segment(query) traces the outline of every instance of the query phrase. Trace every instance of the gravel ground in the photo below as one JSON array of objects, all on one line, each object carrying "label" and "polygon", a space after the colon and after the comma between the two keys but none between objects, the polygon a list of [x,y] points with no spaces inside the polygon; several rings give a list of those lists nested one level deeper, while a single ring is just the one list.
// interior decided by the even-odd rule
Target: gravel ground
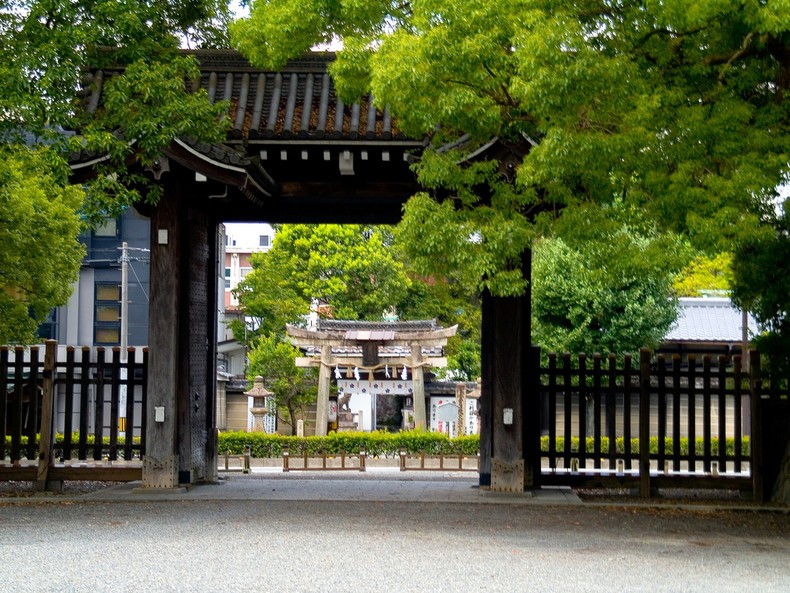
[{"label": "gravel ground", "polygon": [[787,560],[790,550],[790,517],[783,513],[689,511],[592,506],[529,506],[321,501],[198,501],[95,503],[70,501],[41,503],[0,501],[0,584],[3,593],[58,592],[279,592],[492,592],[501,593],[539,591],[602,593],[614,590],[662,592],[737,592],[786,593],[790,588]]}]

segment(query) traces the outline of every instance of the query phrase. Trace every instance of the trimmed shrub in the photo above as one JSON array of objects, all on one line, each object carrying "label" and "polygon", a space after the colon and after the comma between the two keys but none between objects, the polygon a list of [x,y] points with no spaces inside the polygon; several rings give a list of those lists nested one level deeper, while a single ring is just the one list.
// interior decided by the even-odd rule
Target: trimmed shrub
[{"label": "trimmed shrub", "polygon": [[311,456],[319,455],[325,452],[333,455],[342,453],[357,454],[364,447],[368,457],[397,457],[402,448],[410,454],[424,452],[428,454],[451,454],[476,455],[479,448],[479,437],[475,435],[451,438],[442,433],[415,431],[393,433],[377,431],[378,432],[335,432],[325,436],[298,437],[274,434],[242,432],[224,432],[219,434],[218,450],[221,455],[228,451],[234,455],[242,455],[245,445],[250,445],[252,457],[263,458],[281,458],[283,450],[287,447],[291,455],[303,455],[305,451]]}]

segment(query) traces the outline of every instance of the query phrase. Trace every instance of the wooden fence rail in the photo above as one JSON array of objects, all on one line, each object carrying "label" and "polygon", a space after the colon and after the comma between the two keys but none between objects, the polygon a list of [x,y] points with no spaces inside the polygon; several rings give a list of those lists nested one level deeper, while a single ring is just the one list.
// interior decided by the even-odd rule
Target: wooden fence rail
[{"label": "wooden fence rail", "polygon": [[[705,487],[751,489],[756,499],[765,500],[779,468],[790,410],[787,377],[774,378],[762,368],[759,354],[751,351],[747,373],[740,357],[666,357],[643,350],[636,361],[630,356],[547,355],[542,363],[537,348],[530,362],[540,409],[540,429],[525,431],[525,441],[537,450],[544,439],[536,485],[563,485],[597,487],[638,487],[644,497],[657,487]],[[59,347],[51,340],[44,349],[0,346],[0,480],[34,480],[41,489],[51,481],[74,479],[123,480],[139,479],[145,450],[148,350]],[[364,454],[347,456],[360,459],[356,469],[364,468]],[[334,466],[322,458],[321,467]],[[343,461],[342,469],[353,469]]]},{"label": "wooden fence rail", "polygon": [[35,480],[44,488],[48,480],[81,479],[136,479],[140,474],[139,461],[145,452],[145,437],[148,355],[147,349],[129,348],[124,354],[120,349],[59,347],[55,341],[47,341],[42,360],[40,347],[34,346],[29,348],[0,346],[0,447],[0,480],[29,479],[32,466],[36,467]]},{"label": "wooden fence rail", "polygon": [[744,371],[741,356],[666,357],[660,354],[653,360],[650,350],[642,350],[636,364],[631,356],[579,356],[548,354],[540,368],[541,412],[542,433],[549,443],[542,454],[543,467],[540,483],[596,487],[637,485],[644,497],[656,486],[740,488],[754,490],[755,496],[764,497],[761,470],[762,462],[760,410],[768,400],[787,404],[787,381],[774,379],[766,386],[760,374],[760,358],[757,352],[750,353],[751,375]]}]

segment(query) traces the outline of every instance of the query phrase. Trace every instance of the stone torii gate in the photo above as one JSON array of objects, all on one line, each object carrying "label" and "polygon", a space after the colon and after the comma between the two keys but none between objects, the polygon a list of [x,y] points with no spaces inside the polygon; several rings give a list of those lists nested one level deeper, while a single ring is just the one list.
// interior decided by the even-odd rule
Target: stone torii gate
[{"label": "stone torii gate", "polygon": [[[191,52],[201,63],[201,76],[191,87],[205,89],[211,101],[228,101],[232,128],[223,144],[207,144],[184,138],[173,141],[153,168],[143,173],[162,186],[163,196],[155,207],[138,206],[151,220],[151,283],[149,317],[149,369],[146,423],[146,452],[143,459],[143,488],[173,489],[196,482],[216,480],[217,465],[215,407],[219,263],[218,224],[227,222],[396,224],[406,200],[421,189],[408,164],[422,152],[425,143],[402,135],[387,110],[376,110],[370,96],[348,106],[338,98],[326,66],[335,58],[330,54],[310,54],[275,73],[252,68],[236,51],[218,50]],[[534,486],[539,475],[539,398],[533,393],[526,372],[530,349],[529,296],[505,299],[483,296],[481,421],[481,486],[504,479],[515,489]],[[104,84],[117,70],[108,67],[85,76],[83,94],[88,112],[101,108]],[[520,149],[493,141],[474,156],[498,159],[502,175],[511,175]],[[103,155],[79,154],[72,156],[73,179],[77,182],[91,174]]]},{"label": "stone torii gate", "polygon": [[424,381],[424,370],[431,367],[442,368],[447,366],[447,358],[436,355],[436,348],[443,349],[448,339],[456,334],[457,326],[446,328],[425,328],[422,322],[385,322],[377,323],[346,321],[325,321],[315,330],[287,325],[287,333],[294,344],[315,354],[297,359],[297,367],[319,367],[319,372],[316,417],[316,435],[326,435],[327,429],[330,386],[332,369],[339,368],[348,369],[353,367],[364,373],[372,373],[386,367],[407,367],[412,375],[415,429],[426,430],[426,415]]}]

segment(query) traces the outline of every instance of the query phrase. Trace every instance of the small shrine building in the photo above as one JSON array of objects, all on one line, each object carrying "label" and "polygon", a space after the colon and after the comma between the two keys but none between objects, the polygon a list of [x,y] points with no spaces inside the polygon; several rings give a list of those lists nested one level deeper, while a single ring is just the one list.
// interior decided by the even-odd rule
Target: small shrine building
[{"label": "small shrine building", "polygon": [[[427,429],[427,411],[425,387],[425,372],[431,368],[442,368],[448,366],[444,351],[448,339],[456,334],[457,326],[442,328],[437,325],[435,320],[376,322],[321,319],[315,329],[306,329],[288,325],[287,333],[293,343],[304,350],[306,356],[297,358],[297,367],[319,367],[319,380],[316,413],[316,435],[325,435],[330,427],[339,430],[371,430],[377,427],[376,410],[382,410],[387,417],[400,417],[402,428]],[[330,387],[333,377],[338,382],[338,401],[330,401]]]}]

